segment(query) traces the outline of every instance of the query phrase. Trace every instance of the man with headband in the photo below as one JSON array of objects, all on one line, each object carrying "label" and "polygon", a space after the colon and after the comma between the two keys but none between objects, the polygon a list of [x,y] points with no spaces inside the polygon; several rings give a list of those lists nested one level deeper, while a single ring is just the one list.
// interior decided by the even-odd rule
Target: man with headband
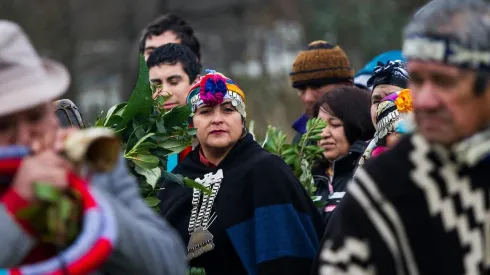
[{"label": "man with headband", "polygon": [[404,138],[392,149],[365,164],[348,187],[347,193],[331,219],[332,226],[328,227],[314,274],[355,274],[395,274],[490,274],[490,204],[488,172],[490,168],[490,89],[488,74],[490,70],[490,5],[482,1],[436,0],[417,13],[405,29],[403,52],[407,60],[407,70],[411,78],[412,105],[416,126],[415,133]]}]

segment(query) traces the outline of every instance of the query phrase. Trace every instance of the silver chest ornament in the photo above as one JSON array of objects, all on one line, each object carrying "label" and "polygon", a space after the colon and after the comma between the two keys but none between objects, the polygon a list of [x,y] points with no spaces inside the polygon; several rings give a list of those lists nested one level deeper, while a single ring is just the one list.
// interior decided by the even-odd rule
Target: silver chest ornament
[{"label": "silver chest ornament", "polygon": [[[209,230],[209,226],[213,223],[216,218],[216,212],[212,213],[214,201],[221,185],[223,177],[223,172],[220,168],[215,174],[211,173],[204,175],[203,179],[197,178],[195,181],[203,185],[204,187],[211,188],[211,195],[204,194],[200,191],[194,188],[192,203],[193,206],[188,228],[190,236],[190,239],[187,248],[187,260],[189,261],[202,255],[203,254],[213,250],[215,246],[213,239],[214,237]],[[202,194],[202,201],[200,205],[201,199]]]}]

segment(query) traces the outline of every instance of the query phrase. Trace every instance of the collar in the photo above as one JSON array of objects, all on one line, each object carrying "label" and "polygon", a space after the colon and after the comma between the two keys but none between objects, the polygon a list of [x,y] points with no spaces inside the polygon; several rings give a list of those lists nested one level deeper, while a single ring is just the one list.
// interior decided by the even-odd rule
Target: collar
[{"label": "collar", "polygon": [[309,119],[309,116],[306,114],[304,114],[300,117],[293,123],[292,128],[301,134],[307,133],[306,132],[306,125]]},{"label": "collar", "polygon": [[208,160],[204,155],[200,147],[199,150],[199,158],[202,164],[203,164],[208,167],[212,168],[216,168],[216,165],[215,165]]},{"label": "collar", "polygon": [[490,126],[484,130],[452,146],[452,150],[454,153],[458,162],[462,162],[470,167],[476,166],[478,164],[490,155]]},{"label": "collar", "polygon": [[348,154],[334,161],[333,166],[333,171],[334,177],[337,173],[337,175],[348,172],[353,172],[358,163],[360,158],[366,149],[368,142],[358,140],[353,143],[349,148]]},{"label": "collar", "polygon": [[490,157],[490,126],[488,128],[469,137],[453,145],[449,149],[439,145],[434,145],[433,147],[435,152],[444,159],[450,158],[450,156],[454,156],[456,163],[464,165],[471,168],[477,165],[481,162]]}]

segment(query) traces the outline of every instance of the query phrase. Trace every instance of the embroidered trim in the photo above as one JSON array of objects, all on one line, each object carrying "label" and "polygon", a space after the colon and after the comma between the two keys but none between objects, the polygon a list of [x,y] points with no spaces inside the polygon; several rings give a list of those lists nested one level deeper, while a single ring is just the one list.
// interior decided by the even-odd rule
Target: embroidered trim
[{"label": "embroidered trim", "polygon": [[414,35],[405,39],[403,47],[403,55],[408,59],[416,59],[444,63],[462,68],[486,71],[490,71],[490,52],[486,50],[474,49],[467,47],[454,39],[443,37],[418,35]]}]

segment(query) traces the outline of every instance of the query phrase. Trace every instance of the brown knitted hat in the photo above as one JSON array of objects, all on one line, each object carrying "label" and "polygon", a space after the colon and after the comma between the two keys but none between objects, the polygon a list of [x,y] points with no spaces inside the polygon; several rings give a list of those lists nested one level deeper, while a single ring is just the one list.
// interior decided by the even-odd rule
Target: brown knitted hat
[{"label": "brown knitted hat", "polygon": [[307,49],[299,53],[294,62],[290,76],[293,88],[299,88],[311,85],[314,86],[323,86],[329,84],[348,82],[352,82],[354,77],[354,69],[350,67],[350,63],[344,51],[339,46],[331,44],[325,41],[314,41],[309,44]]}]

